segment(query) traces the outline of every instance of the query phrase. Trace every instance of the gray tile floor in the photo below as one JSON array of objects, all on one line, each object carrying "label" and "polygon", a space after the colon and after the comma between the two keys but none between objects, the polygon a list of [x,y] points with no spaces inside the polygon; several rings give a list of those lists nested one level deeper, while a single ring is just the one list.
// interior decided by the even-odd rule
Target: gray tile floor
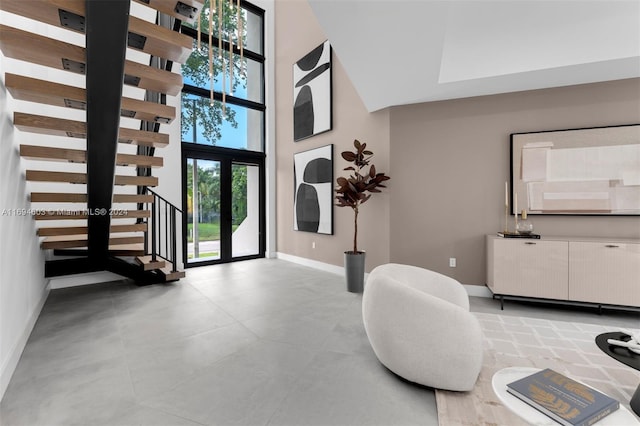
[{"label": "gray tile floor", "polygon": [[[283,261],[262,259],[253,261],[190,269],[186,278],[175,284],[138,287],[127,281],[52,291],[34,329],[0,407],[0,425],[438,425],[433,391],[401,381],[379,364],[368,343],[361,321],[361,297],[345,291],[342,277]],[[608,312],[600,316],[590,311],[508,302],[503,314],[629,326],[638,324],[639,314]],[[497,300],[472,298],[472,310],[500,313]]]}]

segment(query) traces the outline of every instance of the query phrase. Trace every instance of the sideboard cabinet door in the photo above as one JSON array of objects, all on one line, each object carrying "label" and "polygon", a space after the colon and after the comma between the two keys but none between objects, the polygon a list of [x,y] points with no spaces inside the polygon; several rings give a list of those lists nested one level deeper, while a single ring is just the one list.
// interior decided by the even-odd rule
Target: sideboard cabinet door
[{"label": "sideboard cabinet door", "polygon": [[489,265],[489,272],[492,276],[488,277],[488,284],[494,293],[500,294],[563,300],[568,300],[568,241],[552,241],[521,239],[506,239],[489,237],[488,246],[493,245],[492,256],[488,256],[493,265]]},{"label": "sideboard cabinet door", "polygon": [[569,276],[569,296],[571,300],[630,306],[640,306],[640,244],[631,243],[583,242],[569,242],[570,253]]}]

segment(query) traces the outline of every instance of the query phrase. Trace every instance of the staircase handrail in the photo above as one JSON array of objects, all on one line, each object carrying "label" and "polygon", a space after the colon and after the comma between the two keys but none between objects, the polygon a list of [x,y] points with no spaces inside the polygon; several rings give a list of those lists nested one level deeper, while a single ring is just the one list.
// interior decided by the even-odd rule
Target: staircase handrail
[{"label": "staircase handrail", "polygon": [[[145,232],[145,254],[150,255],[153,263],[159,257],[172,264],[171,272],[177,272],[177,238],[176,233],[178,225],[178,212],[181,216],[184,212],[172,203],[148,187],[144,187],[144,192],[151,194],[154,198],[151,203],[151,215],[147,220],[147,224],[151,223],[151,247],[149,247],[149,228]],[[163,204],[164,206],[164,221],[161,212]],[[164,251],[162,244],[164,236]],[[164,233],[161,232],[164,228]]]}]

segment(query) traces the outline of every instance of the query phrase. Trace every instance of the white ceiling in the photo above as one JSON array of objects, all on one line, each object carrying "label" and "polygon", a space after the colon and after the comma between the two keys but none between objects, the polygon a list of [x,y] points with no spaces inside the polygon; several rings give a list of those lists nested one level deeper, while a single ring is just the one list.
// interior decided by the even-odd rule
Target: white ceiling
[{"label": "white ceiling", "polygon": [[389,106],[621,79],[640,76],[640,0],[364,0],[308,0],[333,49],[369,111],[375,111]]}]

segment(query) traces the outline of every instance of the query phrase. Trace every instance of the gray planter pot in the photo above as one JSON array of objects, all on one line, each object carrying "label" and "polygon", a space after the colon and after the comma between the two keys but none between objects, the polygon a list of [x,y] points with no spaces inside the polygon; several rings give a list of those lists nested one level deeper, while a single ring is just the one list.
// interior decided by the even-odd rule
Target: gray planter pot
[{"label": "gray planter pot", "polygon": [[354,293],[362,293],[364,288],[365,257],[365,252],[359,252],[355,253],[351,252],[344,252],[345,275],[347,284],[347,291]]}]

